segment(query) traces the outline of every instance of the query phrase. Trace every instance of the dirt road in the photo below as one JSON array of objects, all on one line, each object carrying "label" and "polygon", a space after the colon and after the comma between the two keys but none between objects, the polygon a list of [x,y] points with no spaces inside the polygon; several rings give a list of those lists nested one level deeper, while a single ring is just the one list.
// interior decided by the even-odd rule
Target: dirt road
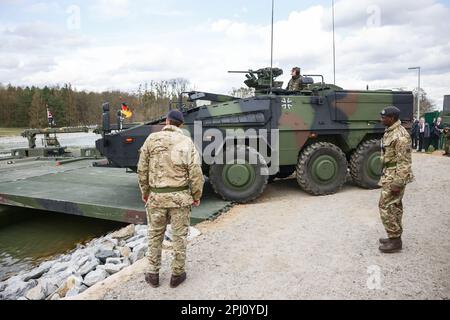
[{"label": "dirt road", "polygon": [[170,269],[168,252],[164,253],[160,287],[154,290],[145,283],[143,275],[147,263],[144,259],[89,289],[77,298],[82,299],[450,299],[450,157],[413,154],[413,167],[416,181],[408,186],[404,200],[404,250],[399,254],[381,254],[378,250],[378,238],[385,235],[378,214],[379,190],[363,190],[347,184],[341,192],[334,195],[319,197],[310,196],[299,189],[295,179],[278,181],[270,185],[262,197],[252,204],[237,206],[216,220],[198,225],[203,234],[189,245],[187,265],[188,280],[175,290],[169,287]]}]

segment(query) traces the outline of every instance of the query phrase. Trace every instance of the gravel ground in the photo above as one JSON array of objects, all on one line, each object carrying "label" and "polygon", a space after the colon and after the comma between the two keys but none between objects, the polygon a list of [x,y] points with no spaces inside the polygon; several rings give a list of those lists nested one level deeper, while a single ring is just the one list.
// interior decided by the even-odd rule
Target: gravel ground
[{"label": "gravel ground", "polygon": [[450,299],[450,158],[437,155],[413,154],[413,165],[416,181],[408,186],[404,200],[404,250],[399,254],[383,254],[378,251],[378,238],[385,235],[377,210],[379,190],[363,190],[347,184],[342,191],[334,195],[319,197],[310,196],[299,189],[294,179],[278,181],[268,186],[265,193],[255,203],[237,206],[213,222],[206,222],[196,226],[204,233],[192,241],[188,248],[187,270],[189,279],[175,290],[169,287],[170,270],[169,265],[170,252],[164,252],[160,288],[154,289],[146,284],[143,276],[147,263],[144,259],[87,290],[77,299]]}]

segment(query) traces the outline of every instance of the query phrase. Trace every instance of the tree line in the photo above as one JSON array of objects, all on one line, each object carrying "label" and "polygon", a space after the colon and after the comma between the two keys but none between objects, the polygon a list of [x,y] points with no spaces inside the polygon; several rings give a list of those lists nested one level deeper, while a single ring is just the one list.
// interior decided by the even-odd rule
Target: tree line
[{"label": "tree line", "polygon": [[[111,118],[112,123],[116,121],[114,115],[116,110],[119,110],[122,102],[126,102],[133,112],[132,118],[126,121],[135,122],[142,122],[161,117],[177,104],[179,93],[192,90],[188,80],[181,78],[167,80],[153,81],[140,85],[134,92],[116,91],[93,92],[77,91],[70,83],[62,86],[42,87],[28,86],[24,87],[0,84],[0,127],[39,128],[47,127],[47,108],[51,111],[57,127],[101,124],[101,105],[105,102],[110,102]],[[422,88],[420,92],[421,101],[420,108],[422,113],[432,111],[437,108],[427,96],[427,94]],[[228,94],[241,98],[245,98],[253,95],[254,91],[250,88],[233,88]],[[417,89],[414,93],[414,114],[416,114],[417,106]]]},{"label": "tree line", "polygon": [[[189,82],[181,78],[168,80],[154,81],[140,85],[134,92],[116,91],[93,92],[79,91],[73,88],[71,84],[65,84],[61,86],[46,86],[42,88],[34,86],[24,86],[0,85],[0,127],[16,127],[43,128],[48,126],[47,117],[47,107],[52,114],[57,127],[70,126],[90,125],[101,124],[101,107],[104,102],[109,102],[112,114],[121,107],[121,103],[125,102],[133,112],[132,118],[126,121],[141,122],[160,117],[166,113],[169,109],[174,107],[180,93],[188,90]],[[111,115],[111,121],[115,122],[115,117]]]}]

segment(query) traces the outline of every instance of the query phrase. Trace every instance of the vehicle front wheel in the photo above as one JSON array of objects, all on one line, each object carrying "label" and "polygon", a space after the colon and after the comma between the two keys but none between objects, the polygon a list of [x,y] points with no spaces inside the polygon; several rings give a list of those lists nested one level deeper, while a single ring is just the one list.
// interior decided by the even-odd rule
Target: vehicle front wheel
[{"label": "vehicle front wheel", "polygon": [[325,142],[319,142],[308,146],[302,151],[299,157],[296,169],[296,175],[297,181],[301,188],[307,192],[314,195],[324,195],[336,193],[342,187],[346,180],[347,170],[347,161],[345,155],[339,147],[331,143]]},{"label": "vehicle front wheel", "polygon": [[[268,182],[267,165],[264,159],[256,150],[245,147],[245,158],[240,161],[236,161],[236,156],[232,162],[221,164],[213,164],[210,166],[209,175],[210,182],[215,192],[221,196],[225,200],[240,203],[245,203],[256,199],[264,190]],[[257,159],[256,163],[252,163],[249,159]]]}]

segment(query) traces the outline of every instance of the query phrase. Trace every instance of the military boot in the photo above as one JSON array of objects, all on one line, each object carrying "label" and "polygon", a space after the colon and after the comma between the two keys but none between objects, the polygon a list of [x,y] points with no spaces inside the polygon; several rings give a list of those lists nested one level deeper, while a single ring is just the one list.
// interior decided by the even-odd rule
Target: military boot
[{"label": "military boot", "polygon": [[384,253],[392,253],[400,251],[402,248],[402,241],[400,237],[398,238],[389,239],[386,243],[382,243],[379,248],[380,251]]},{"label": "military boot", "polygon": [[151,273],[145,273],[145,279],[148,284],[155,288],[159,286],[159,274]]},{"label": "military boot", "polygon": [[380,238],[379,240],[380,244],[384,244],[389,242],[390,239],[388,238]]},{"label": "military boot", "polygon": [[185,281],[186,277],[186,272],[181,273],[183,274],[177,275],[172,275],[171,278],[170,283],[170,287],[174,288],[181,284],[181,283]]}]

